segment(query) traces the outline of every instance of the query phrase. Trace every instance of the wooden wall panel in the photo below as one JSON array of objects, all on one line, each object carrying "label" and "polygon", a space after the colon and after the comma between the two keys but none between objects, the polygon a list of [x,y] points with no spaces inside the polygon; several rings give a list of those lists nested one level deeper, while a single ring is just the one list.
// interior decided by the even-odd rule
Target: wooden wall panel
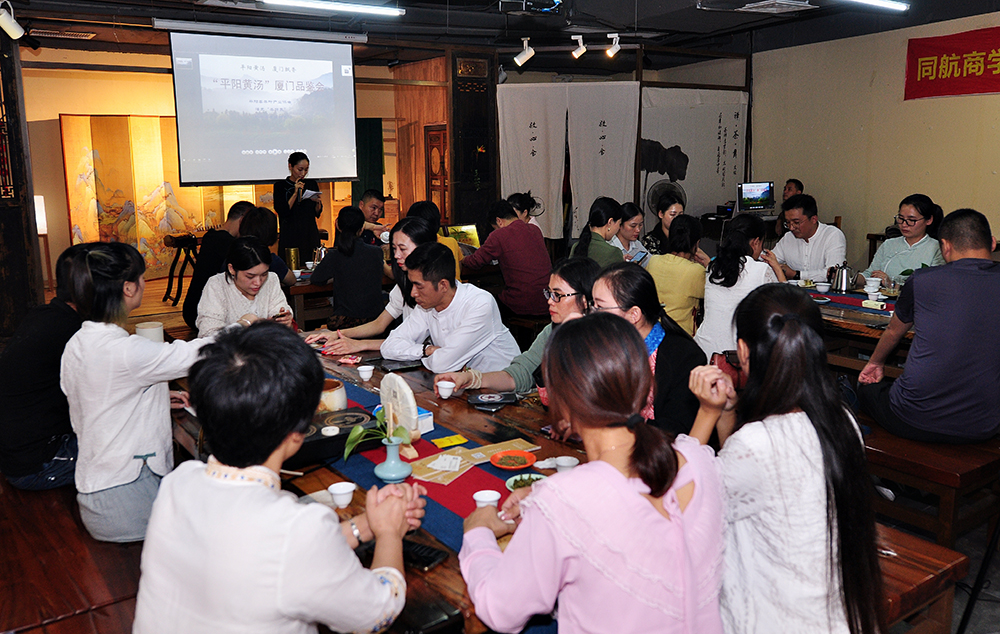
[{"label": "wooden wall panel", "polygon": [[[401,210],[405,210],[414,202],[427,199],[424,138],[423,127],[427,125],[448,124],[448,89],[444,87],[394,86],[395,110],[399,128],[399,141],[397,145],[398,161],[398,186]],[[448,81],[447,62],[445,56],[429,60],[396,66],[393,70],[393,79],[443,81]]]}]

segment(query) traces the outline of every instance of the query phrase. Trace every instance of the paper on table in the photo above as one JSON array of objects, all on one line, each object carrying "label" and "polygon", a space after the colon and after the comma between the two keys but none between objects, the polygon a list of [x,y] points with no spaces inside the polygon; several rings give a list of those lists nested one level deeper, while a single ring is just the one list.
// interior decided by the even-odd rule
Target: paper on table
[{"label": "paper on table", "polygon": [[455,455],[439,454],[436,459],[431,462],[427,465],[430,468],[443,471],[449,471],[451,472],[458,471],[462,462],[462,458]]}]

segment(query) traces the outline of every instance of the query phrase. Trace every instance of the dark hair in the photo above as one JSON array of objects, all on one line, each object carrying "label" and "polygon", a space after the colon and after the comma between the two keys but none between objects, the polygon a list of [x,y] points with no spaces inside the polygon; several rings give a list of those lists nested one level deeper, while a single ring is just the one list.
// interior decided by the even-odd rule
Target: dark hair
[{"label": "dark hair", "polygon": [[586,257],[572,257],[564,259],[557,263],[551,271],[549,275],[556,275],[565,281],[574,291],[582,294],[575,297],[578,306],[584,314],[593,303],[592,290],[594,282],[600,273],[602,267],[595,261]]},{"label": "dark hair", "polygon": [[620,316],[604,313],[597,313],[563,323],[553,331],[546,345],[543,363],[543,377],[549,393],[550,409],[554,420],[570,420],[572,424],[590,428],[620,426],[628,426],[635,436],[629,467],[650,489],[650,494],[655,497],[664,496],[677,474],[677,459],[671,444],[673,439],[661,430],[646,423],[637,414],[644,406],[653,381],[653,376],[648,364],[633,362],[637,358],[645,358],[645,346],[636,329]]},{"label": "dark hair", "polygon": [[[270,266],[272,254],[255,236],[237,238],[231,245],[227,255],[226,263],[232,266],[236,272],[248,270],[262,264]],[[226,281],[233,281],[234,275],[229,272],[228,265],[225,271]]]},{"label": "dark hair", "polygon": [[807,217],[814,217],[818,214],[816,201],[812,196],[804,194],[797,194],[790,197],[782,203],[781,208],[784,213],[794,209],[802,209],[803,215]]},{"label": "dark hair", "polygon": [[622,220],[622,207],[618,202],[609,197],[600,197],[595,200],[590,209],[588,223],[584,226],[573,254],[582,257],[587,257],[592,236],[592,228],[603,227],[613,220]]},{"label": "dark hair", "polygon": [[351,206],[341,208],[338,214],[336,222],[336,233],[334,243],[335,248],[341,253],[346,256],[351,256],[354,252],[359,233],[363,228],[365,221],[364,213],[357,207]]},{"label": "dark hair", "polygon": [[800,180],[792,178],[787,180],[785,184],[793,184],[797,189],[800,193],[804,191],[804,185]]},{"label": "dark hair", "polygon": [[749,347],[750,367],[748,382],[740,398],[738,428],[748,421],[761,421],[770,416],[801,410],[807,415],[817,435],[823,456],[828,529],[828,551],[834,566],[834,579],[839,579],[846,616],[852,634],[873,634],[880,630],[882,598],[881,573],[876,552],[876,534],[871,488],[864,447],[828,368],[821,313],[808,293],[802,289],[782,284],[769,284],[756,288],[737,307],[735,318],[738,337]]},{"label": "dark hair", "polygon": [[963,208],[952,212],[945,217],[941,224],[939,235],[939,239],[948,241],[955,249],[962,251],[977,250],[981,249],[992,250],[992,235],[988,219],[981,213],[973,209]]},{"label": "dark hair", "polygon": [[905,205],[913,206],[921,215],[926,220],[931,223],[927,227],[927,234],[936,239],[938,237],[943,217],[943,211],[941,207],[933,202],[931,198],[923,194],[913,194],[904,198],[899,205],[900,210]]},{"label": "dark hair", "polygon": [[765,232],[765,222],[758,216],[753,214],[738,214],[733,220],[727,223],[723,239],[717,249],[716,258],[708,265],[709,282],[728,288],[733,287],[744,269],[746,256],[751,256],[753,251],[750,242],[754,239],[763,239]]},{"label": "dark hair", "polygon": [[262,321],[247,328],[222,331],[214,342],[200,349],[200,359],[191,367],[189,375],[191,400],[198,413],[198,418],[212,447],[212,453],[221,463],[240,468],[263,464],[291,432],[306,432],[319,402],[324,380],[324,372],[312,349],[288,328],[274,322]]},{"label": "dark hair", "polygon": [[656,210],[658,214],[665,211],[674,204],[678,204],[684,207],[684,202],[681,198],[678,192],[671,190],[667,190],[658,198],[656,206]]},{"label": "dark hair", "polygon": [[667,314],[661,306],[657,292],[655,280],[647,270],[628,262],[621,262],[610,265],[602,271],[595,281],[604,280],[621,310],[626,311],[634,306],[638,307],[647,323],[651,325],[659,322],[667,333],[674,333],[692,339],[691,335]]},{"label": "dark hair", "polygon": [[702,227],[699,219],[686,215],[682,215],[675,218],[670,225],[670,231],[665,249],[667,253],[680,254],[692,254],[697,250],[699,242],[702,236]]},{"label": "dark hair", "polygon": [[239,237],[255,237],[264,247],[270,247],[278,241],[278,221],[274,212],[264,207],[253,207],[244,214],[239,227]]},{"label": "dark hair", "polygon": [[431,227],[435,234],[440,230],[441,214],[437,205],[430,200],[414,202],[407,211],[406,217],[413,217],[425,219]]},{"label": "dark hair", "polygon": [[309,161],[308,156],[303,152],[297,151],[291,153],[288,158],[288,162],[289,166],[295,166],[300,162],[304,160]]},{"label": "dark hair", "polygon": [[72,269],[74,261],[78,254],[88,251],[91,247],[93,243],[84,243],[73,245],[64,250],[57,259],[55,269],[56,285],[55,296],[63,302],[72,302],[72,290],[71,286],[73,273]]},{"label": "dark hair", "polygon": [[[417,246],[427,243],[436,242],[436,233],[423,218],[415,217],[405,217],[394,225],[390,231],[390,245],[393,245],[393,237],[397,231],[401,232],[405,235]],[[411,295],[412,286],[406,274],[398,265],[394,256],[391,260],[391,267],[394,279],[402,294],[404,303],[412,308],[416,306],[415,300]]]},{"label": "dark hair", "polygon": [[146,269],[144,260],[136,248],[124,243],[113,242],[109,243],[88,243],[75,253],[71,262],[64,270],[69,273],[67,283],[69,296],[83,320],[123,325],[127,317],[123,285],[127,282],[137,282]]},{"label": "dark hair", "polygon": [[518,218],[514,208],[507,200],[499,200],[492,204],[487,213],[487,223],[492,226],[496,224],[498,219],[504,219],[509,220]]},{"label": "dark hair", "polygon": [[375,199],[381,202],[385,203],[385,197],[380,191],[373,189],[369,189],[364,192],[359,200],[361,203],[368,200]]},{"label": "dark hair", "polygon": [[226,217],[227,221],[231,221],[243,218],[247,212],[255,208],[255,206],[252,202],[241,200],[233,204],[230,208]]},{"label": "dark hair", "polygon": [[515,193],[508,196],[506,201],[511,204],[514,209],[518,211],[530,214],[540,204],[533,197],[530,190],[523,193]]},{"label": "dark hair", "polygon": [[642,214],[642,210],[634,203],[630,202],[622,203],[622,213],[623,215],[622,219],[623,223],[628,221],[637,216]]},{"label": "dark hair", "polygon": [[425,281],[429,282],[436,286],[442,280],[447,280],[451,287],[455,288],[455,259],[450,249],[444,245],[436,242],[421,244],[409,254],[405,261],[407,270],[420,272]]}]

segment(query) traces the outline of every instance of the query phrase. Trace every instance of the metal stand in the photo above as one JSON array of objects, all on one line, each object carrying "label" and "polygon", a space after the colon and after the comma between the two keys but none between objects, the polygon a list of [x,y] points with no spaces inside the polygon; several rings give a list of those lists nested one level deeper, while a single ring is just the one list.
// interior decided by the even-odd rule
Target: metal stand
[{"label": "metal stand", "polygon": [[967,604],[964,611],[959,625],[956,634],[964,634],[970,619],[974,607],[985,582],[986,576],[998,546],[998,536],[1000,536],[1000,519],[998,519],[995,526],[978,573]]}]

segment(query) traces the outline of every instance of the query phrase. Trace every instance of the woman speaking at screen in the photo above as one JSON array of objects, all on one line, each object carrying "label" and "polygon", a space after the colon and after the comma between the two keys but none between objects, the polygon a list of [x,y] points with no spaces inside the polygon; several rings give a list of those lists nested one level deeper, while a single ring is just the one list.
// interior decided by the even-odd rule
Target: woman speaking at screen
[{"label": "woman speaking at screen", "polygon": [[315,180],[305,178],[309,169],[309,158],[302,152],[293,152],[288,159],[289,176],[274,184],[273,193],[274,208],[280,221],[279,234],[279,255],[287,260],[287,248],[298,248],[301,261],[312,260],[313,251],[320,245],[319,231],[315,220],[321,215],[323,207],[319,192],[319,187]]}]

